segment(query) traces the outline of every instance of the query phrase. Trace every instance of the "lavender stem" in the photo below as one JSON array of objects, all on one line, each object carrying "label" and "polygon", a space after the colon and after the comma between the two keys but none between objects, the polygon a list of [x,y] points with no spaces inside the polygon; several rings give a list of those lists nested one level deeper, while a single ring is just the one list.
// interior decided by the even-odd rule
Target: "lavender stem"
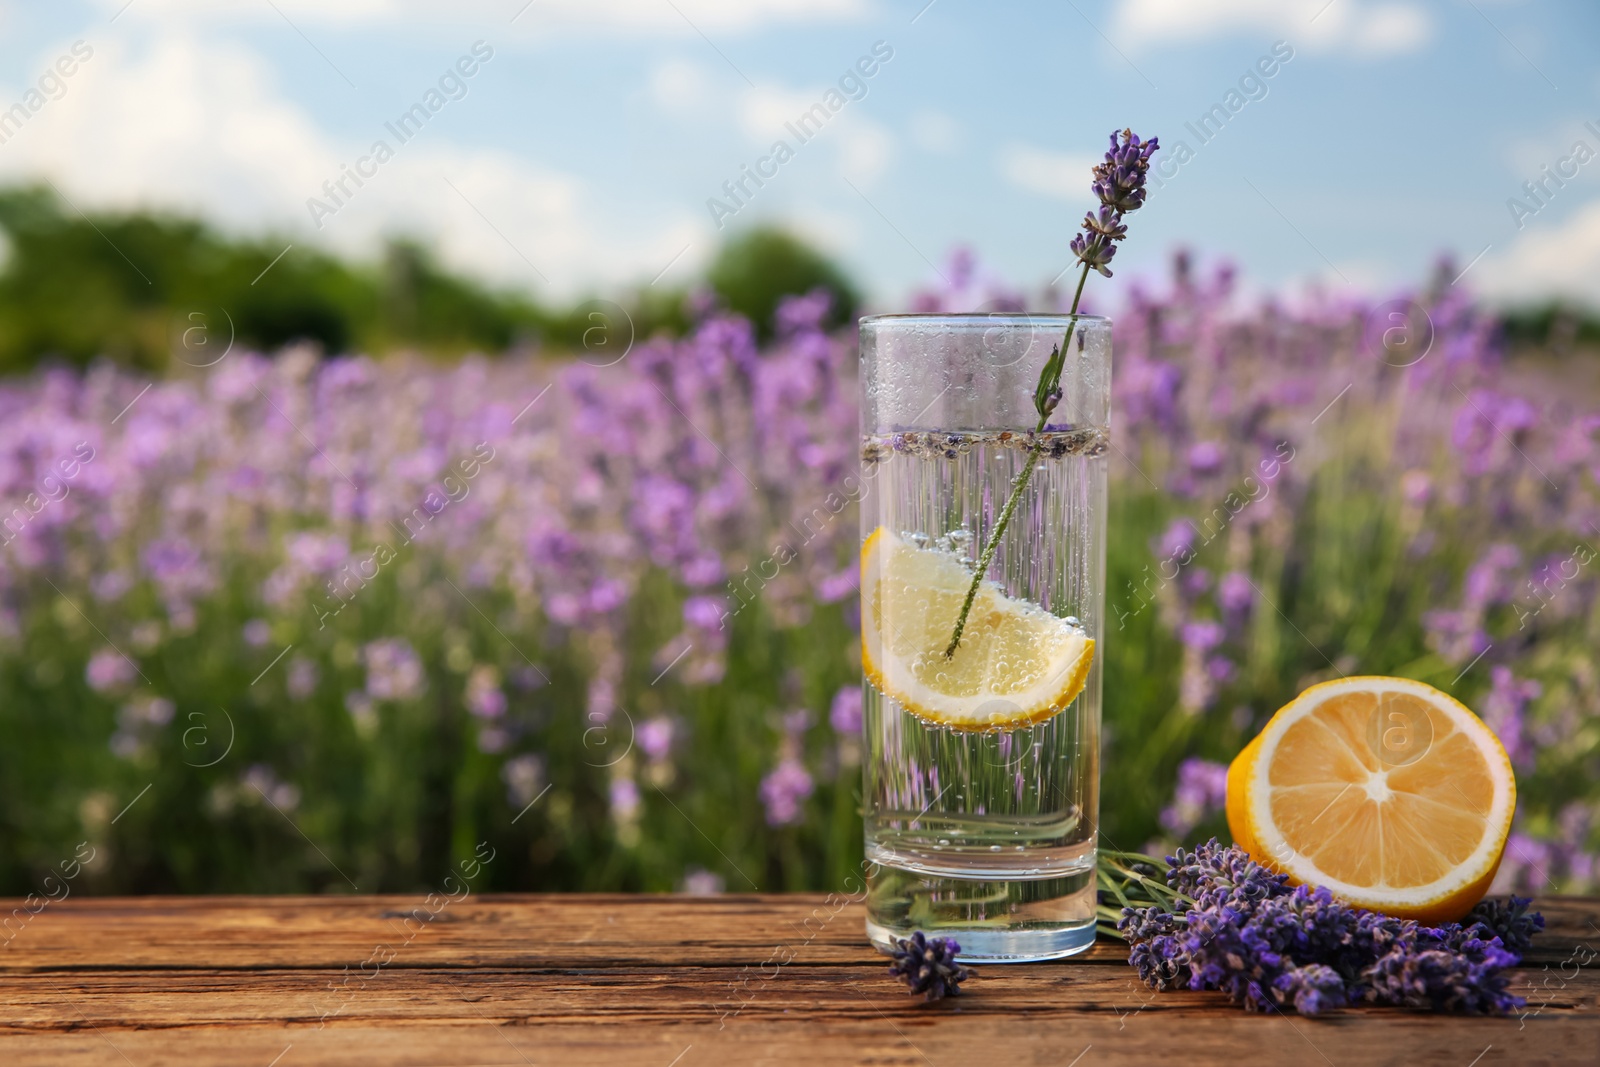
[{"label": "lavender stem", "polygon": [[[1043,442],[1036,437],[1044,430],[1052,407],[1043,407],[1035,430],[1036,439],[1023,468],[1013,482],[1013,486],[981,555],[954,628],[952,639],[944,654],[945,658],[950,659],[958,647],[972,606],[1022,494],[1038,461]],[[1041,373],[1036,396],[1044,396],[1057,388],[1075,326],[1080,300],[1090,267],[1085,261],[1076,290],[1070,312],[1071,317],[1059,355],[1048,359]]]}]

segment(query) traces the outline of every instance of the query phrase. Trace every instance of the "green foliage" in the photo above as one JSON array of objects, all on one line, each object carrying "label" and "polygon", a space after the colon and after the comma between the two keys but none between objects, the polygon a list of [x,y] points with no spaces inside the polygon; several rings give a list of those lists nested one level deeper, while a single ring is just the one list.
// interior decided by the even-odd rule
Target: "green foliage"
[{"label": "green foliage", "polygon": [[417,244],[394,241],[378,269],[354,267],[324,253],[282,239],[234,240],[192,220],[150,213],[80,215],[40,189],[0,192],[0,225],[5,232],[9,255],[0,276],[0,370],[20,370],[47,356],[80,366],[101,355],[131,366],[161,371],[174,359],[195,364],[205,360],[193,328],[203,325],[209,346],[231,329],[236,344],[270,350],[294,340],[312,340],[331,353],[357,349],[379,351],[404,345],[446,354],[471,349],[499,351],[552,320],[524,298],[498,294],[440,271]]},{"label": "green foliage", "polygon": [[776,308],[783,296],[823,289],[832,294],[832,306],[824,326],[833,327],[853,321],[861,299],[850,282],[835,265],[785,230],[764,227],[752,229],[729,240],[709,269],[708,282],[727,307],[753,322],[764,339],[772,335]]},{"label": "green foliage", "polygon": [[[553,308],[520,293],[496,291],[441,269],[421,245],[405,239],[391,241],[377,265],[352,264],[307,245],[280,237],[231,238],[196,220],[149,212],[80,214],[43,187],[26,187],[0,193],[0,373],[23,371],[50,357],[79,367],[102,355],[127,366],[160,372],[178,361],[204,365],[230,331],[238,345],[268,352],[296,340],[312,340],[330,354],[411,349],[438,356],[456,356],[468,351],[501,352],[535,341],[564,350],[579,350],[597,321],[621,329],[620,306],[639,340],[661,331],[680,336],[689,326],[683,291],[647,287],[619,304],[590,300]],[[830,323],[849,322],[859,299],[838,268],[796,238],[777,231],[755,230],[732,242],[718,258],[710,281],[724,300],[770,333],[773,311],[781,297],[823,286],[836,296]]]},{"label": "green foliage", "polygon": [[1592,309],[1555,300],[1512,309],[1503,316],[1502,325],[1507,340],[1517,346],[1549,346],[1559,350],[1575,344],[1591,347],[1600,346],[1600,316]]}]

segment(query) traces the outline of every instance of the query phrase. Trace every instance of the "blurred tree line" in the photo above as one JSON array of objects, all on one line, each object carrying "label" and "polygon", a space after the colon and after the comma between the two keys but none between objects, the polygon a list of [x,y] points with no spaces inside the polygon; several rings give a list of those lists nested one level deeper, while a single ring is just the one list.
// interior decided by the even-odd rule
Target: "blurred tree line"
[{"label": "blurred tree line", "polygon": [[[81,366],[99,357],[158,372],[166,367],[184,343],[185,332],[203,320],[214,331],[225,312],[237,344],[269,351],[297,339],[313,341],[330,354],[355,351],[377,354],[404,347],[444,358],[475,350],[492,353],[530,345],[575,349],[592,324],[593,300],[554,306],[523,292],[496,289],[446,270],[415,240],[391,239],[377,263],[352,263],[297,241],[285,255],[286,238],[232,238],[195,219],[143,211],[79,214],[44,186],[0,190],[0,374],[23,371],[46,359]],[[857,291],[839,268],[794,236],[778,229],[756,228],[731,239],[712,263],[703,285],[722,305],[744,314],[769,334],[776,303],[785,295],[824,287],[834,294],[834,322],[850,322],[859,302]],[[635,336],[681,332],[689,326],[686,290],[643,288],[620,301],[633,321]]]}]

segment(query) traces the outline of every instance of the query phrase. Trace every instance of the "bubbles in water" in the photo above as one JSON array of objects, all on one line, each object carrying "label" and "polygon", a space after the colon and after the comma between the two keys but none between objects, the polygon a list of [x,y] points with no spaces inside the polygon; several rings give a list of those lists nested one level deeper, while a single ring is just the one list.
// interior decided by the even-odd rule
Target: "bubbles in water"
[{"label": "bubbles in water", "polygon": [[[1004,870],[1006,881],[1027,882],[1054,871],[1064,851],[1084,848],[1093,827],[1068,815],[1087,779],[1077,755],[1093,742],[1090,715],[1099,713],[1089,698],[1035,727],[1020,727],[1017,701],[975,685],[979,674],[1006,678],[1021,667],[1008,659],[1023,650],[1000,641],[984,651],[1005,663],[973,664],[970,649],[950,663],[943,656],[953,590],[904,587],[898,581],[881,589],[892,608],[883,621],[904,631],[891,639],[921,684],[948,691],[963,676],[957,700],[975,705],[969,728],[955,729],[949,722],[923,719],[891,700],[873,694],[864,712],[868,733],[881,747],[881,757],[869,761],[863,802],[868,847],[911,857],[921,851],[940,870]],[[912,430],[863,436],[862,456],[880,464],[873,499],[864,502],[869,527],[896,532],[909,549],[940,552],[944,571],[970,582],[994,517],[1029,452],[1037,455],[1033,481],[981,588],[1027,598],[1033,611],[1051,615],[1095,610],[1093,557],[1104,473],[1099,454],[1109,449],[1105,427],[1074,425],[1036,434],[1025,431]],[[968,635],[980,635],[989,624],[981,613],[969,618]],[[924,812],[924,806],[945,785],[951,787]],[[1083,629],[1080,617],[1067,624]]]},{"label": "bubbles in water", "polygon": [[958,527],[940,536],[935,543],[938,550],[956,557],[970,567],[973,562],[970,558],[970,547],[973,541],[973,535],[968,529]]}]

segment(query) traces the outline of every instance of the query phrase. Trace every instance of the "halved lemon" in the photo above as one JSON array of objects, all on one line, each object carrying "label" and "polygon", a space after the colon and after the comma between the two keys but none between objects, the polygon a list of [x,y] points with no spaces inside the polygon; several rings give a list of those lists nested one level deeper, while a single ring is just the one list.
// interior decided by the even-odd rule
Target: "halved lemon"
[{"label": "halved lemon", "polygon": [[1511,825],[1515,802],[1515,781],[1507,754],[1494,734],[1471,711],[1446,694],[1421,682],[1391,677],[1351,677],[1312,686],[1279,711],[1229,766],[1226,811],[1234,840],[1264,866],[1289,875],[1293,882],[1323,885],[1349,904],[1430,923],[1458,919],[1483,898],[1497,871]]},{"label": "halved lemon", "polygon": [[1094,641],[1080,628],[1026,600],[1010,597],[989,581],[981,585],[969,615],[961,643],[949,659],[944,655],[973,574],[956,555],[933,548],[919,548],[881,527],[871,534],[862,549],[862,641],[864,670],[872,684],[922,720],[961,730],[1005,729],[1045,720],[1064,709],[1084,688],[1093,658]]}]

